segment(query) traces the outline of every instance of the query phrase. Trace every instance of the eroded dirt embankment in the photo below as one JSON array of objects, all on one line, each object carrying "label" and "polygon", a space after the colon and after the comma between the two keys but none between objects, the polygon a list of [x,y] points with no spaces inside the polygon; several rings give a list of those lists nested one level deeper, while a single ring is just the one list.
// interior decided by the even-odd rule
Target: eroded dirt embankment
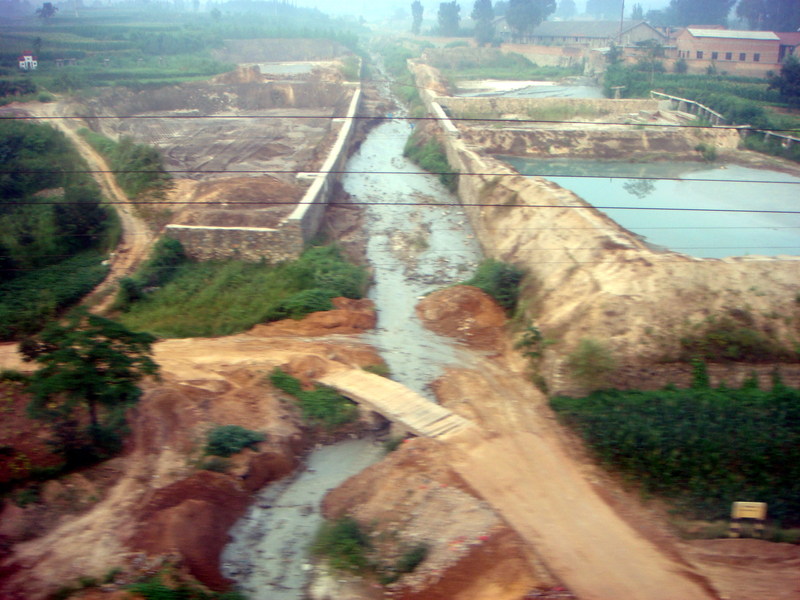
[{"label": "eroded dirt embankment", "polygon": [[[120,582],[129,581],[167,561],[175,561],[205,584],[218,588],[227,585],[219,571],[219,553],[227,540],[227,532],[250,501],[250,494],[270,481],[282,477],[294,468],[309,439],[308,431],[300,422],[296,408],[266,383],[265,377],[275,366],[284,366],[299,376],[312,364],[314,369],[380,364],[380,358],[373,349],[347,337],[308,337],[359,332],[374,326],[374,314],[368,302],[338,300],[338,310],[317,314],[303,322],[274,323],[237,336],[212,339],[166,340],[155,345],[154,357],[161,367],[161,380],[147,383],[145,394],[129,418],[132,432],[125,455],[114,461],[114,473],[107,486],[61,490],[75,496],[75,502],[87,508],[81,515],[69,514],[45,532],[25,523],[38,517],[35,508],[25,511],[8,504],[3,514],[2,537],[5,554],[0,565],[0,598],[39,599],[81,576],[101,578],[113,568],[121,568]],[[202,454],[207,432],[219,424],[239,425],[268,435],[255,451],[247,450],[231,459],[225,473],[200,468],[209,459]]]},{"label": "eroded dirt embankment", "polygon": [[[734,315],[746,327],[752,327],[787,348],[793,348],[800,340],[800,304],[797,299],[799,257],[785,256],[774,258],[753,256],[722,259],[700,259],[673,252],[651,250],[642,241],[571,192],[545,180],[520,177],[510,167],[469,142],[482,137],[480,132],[460,138],[441,136],[451,162],[457,169],[471,175],[459,177],[459,194],[486,254],[525,268],[528,273],[521,298],[528,318],[540,328],[544,336],[555,343],[545,353],[542,370],[552,392],[576,391],[563,366],[563,358],[584,338],[600,339],[623,365],[642,365],[676,358],[680,351],[680,338],[690,332],[692,325],[714,316]],[[435,127],[428,125],[429,135],[437,135]],[[783,370],[794,373],[795,367],[787,364]]]},{"label": "eroded dirt embankment", "polygon": [[[449,162],[458,170],[471,175],[459,177],[459,194],[486,254],[521,266],[529,273],[521,296],[526,315],[553,344],[545,352],[541,370],[552,392],[578,391],[563,367],[563,358],[584,338],[600,339],[623,365],[645,365],[679,356],[680,338],[689,332],[691,325],[713,316],[736,315],[743,326],[752,327],[790,350],[800,343],[800,304],[797,299],[799,257],[748,257],[721,259],[699,259],[672,252],[657,252],[573,193],[543,179],[524,178],[489,153],[498,151],[516,154],[555,152],[567,156],[570,147],[554,139],[565,132],[568,141],[579,141],[577,151],[585,155],[597,149],[603,159],[625,153],[627,138],[634,137],[633,150],[664,159],[675,156],[674,149],[681,148],[678,158],[685,158],[686,150],[705,139],[729,154],[735,140],[730,132],[698,131],[694,128],[634,131],[613,144],[614,129],[578,124],[568,129],[524,131],[459,123],[459,135],[442,135],[434,123],[426,125],[428,136],[438,135],[446,150]],[[418,63],[414,68],[423,98],[432,107],[434,91],[445,87],[437,70]],[[796,167],[775,159],[779,169],[799,172]],[[764,159],[744,158],[764,165]],[[735,153],[734,159],[741,162],[743,153]],[[599,139],[596,149],[593,143],[595,134]]]}]

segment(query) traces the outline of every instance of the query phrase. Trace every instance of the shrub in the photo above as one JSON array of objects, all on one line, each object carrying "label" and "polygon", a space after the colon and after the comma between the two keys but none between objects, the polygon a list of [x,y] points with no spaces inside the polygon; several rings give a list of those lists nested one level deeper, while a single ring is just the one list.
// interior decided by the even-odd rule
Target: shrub
[{"label": "shrub", "polygon": [[457,172],[453,170],[448,161],[443,146],[434,138],[424,140],[418,132],[422,130],[416,129],[409,138],[404,149],[404,155],[427,171],[437,174],[441,182],[451,191],[455,191],[457,184]]},{"label": "shrub", "polygon": [[402,573],[409,573],[414,571],[425,559],[428,553],[428,546],[424,544],[419,544],[404,552],[403,554],[399,559],[396,568],[397,572]]},{"label": "shrub", "polygon": [[525,272],[522,269],[511,264],[492,259],[487,259],[480,264],[475,275],[463,284],[479,288],[491,296],[509,313],[515,309],[518,300],[520,284]]},{"label": "shrub", "polygon": [[330,565],[335,569],[355,573],[363,573],[369,566],[367,555],[370,545],[367,535],[363,532],[357,521],[350,517],[343,517],[334,521],[329,521],[323,524],[312,547],[312,551],[315,555],[326,557]]},{"label": "shrub", "polygon": [[300,319],[308,314],[319,311],[325,311],[333,309],[332,298],[338,295],[334,292],[329,290],[315,289],[310,289],[299,292],[282,301],[267,313],[266,319],[270,321],[287,318]]},{"label": "shrub", "polygon": [[228,457],[248,447],[252,448],[259,443],[266,439],[266,434],[250,430],[237,425],[224,425],[214,427],[208,434],[205,449],[206,454],[224,457]]},{"label": "shrub", "polygon": [[716,148],[713,144],[699,143],[695,148],[696,151],[700,152],[704,159],[708,162],[714,162],[717,158],[717,152]]},{"label": "shrub", "polygon": [[703,322],[695,326],[694,330],[680,339],[682,360],[699,359],[711,361],[731,361],[764,362],[791,360],[795,361],[800,359],[800,353],[785,348],[766,335],[730,315],[711,316]]},{"label": "shrub", "polygon": [[585,338],[580,340],[579,345],[567,358],[567,364],[572,374],[579,383],[587,387],[594,388],[605,384],[608,376],[616,367],[616,361],[605,346],[600,342],[593,339]]},{"label": "shrub", "polygon": [[300,380],[290,375],[281,369],[276,367],[270,374],[270,381],[274,386],[288,394],[298,397],[302,390]]},{"label": "shrub", "polygon": [[323,386],[318,386],[312,390],[303,390],[299,380],[284,372],[280,369],[275,369],[270,375],[270,382],[280,389],[296,398],[304,419],[312,424],[332,428],[354,421],[357,417],[358,413],[356,406],[333,389]]}]

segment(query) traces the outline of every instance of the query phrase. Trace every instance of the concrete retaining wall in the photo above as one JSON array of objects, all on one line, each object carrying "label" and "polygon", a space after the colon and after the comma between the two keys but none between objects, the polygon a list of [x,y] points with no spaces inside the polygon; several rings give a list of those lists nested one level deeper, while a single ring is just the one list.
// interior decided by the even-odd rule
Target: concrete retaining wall
[{"label": "concrete retaining wall", "polygon": [[349,146],[355,127],[355,117],[360,107],[361,95],[360,84],[354,84],[353,95],[336,140],[324,164],[294,211],[275,228],[194,226],[178,225],[171,224],[166,227],[166,234],[181,241],[190,257],[197,260],[237,259],[256,262],[262,260],[273,262],[295,259],[302,253],[305,243],[316,235],[322,223],[327,205],[341,176],[347,159]]},{"label": "concrete retaining wall", "polygon": [[341,180],[341,174],[344,170],[348,155],[349,146],[355,127],[355,117],[359,110],[361,98],[360,84],[354,91],[346,116],[343,122],[336,141],[327,159],[321,168],[320,173],[309,188],[298,206],[287,219],[287,225],[291,227],[298,227],[302,234],[304,241],[308,241],[316,235],[323,220],[326,207],[332,195],[336,183]]},{"label": "concrete retaining wall", "polygon": [[540,109],[545,111],[555,108],[566,108],[566,112],[587,113],[594,114],[598,116],[622,115],[647,111],[658,111],[658,101],[651,99],[593,99],[571,98],[476,98],[454,97],[441,97],[436,100],[448,109],[451,116],[456,117],[485,116],[499,117],[505,114],[526,115],[530,109]]}]

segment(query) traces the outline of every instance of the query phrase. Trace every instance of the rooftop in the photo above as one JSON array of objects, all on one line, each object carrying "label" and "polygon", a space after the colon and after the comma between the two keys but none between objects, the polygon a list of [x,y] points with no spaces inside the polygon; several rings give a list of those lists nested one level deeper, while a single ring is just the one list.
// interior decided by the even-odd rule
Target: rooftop
[{"label": "rooftop", "polygon": [[767,31],[726,30],[718,29],[711,29],[693,28],[691,27],[686,30],[693,36],[698,37],[755,40],[772,40],[776,41],[780,39],[775,33]]}]

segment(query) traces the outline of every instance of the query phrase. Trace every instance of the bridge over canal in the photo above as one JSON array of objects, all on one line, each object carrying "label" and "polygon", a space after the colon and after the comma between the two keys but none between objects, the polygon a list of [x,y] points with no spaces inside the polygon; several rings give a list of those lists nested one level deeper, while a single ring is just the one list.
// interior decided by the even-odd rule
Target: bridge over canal
[{"label": "bridge over canal", "polygon": [[474,423],[431,401],[402,385],[389,379],[357,369],[352,369],[328,373],[317,378],[318,382],[334,389],[349,399],[399,425],[415,435],[441,439],[470,430],[477,431],[478,427]]}]

